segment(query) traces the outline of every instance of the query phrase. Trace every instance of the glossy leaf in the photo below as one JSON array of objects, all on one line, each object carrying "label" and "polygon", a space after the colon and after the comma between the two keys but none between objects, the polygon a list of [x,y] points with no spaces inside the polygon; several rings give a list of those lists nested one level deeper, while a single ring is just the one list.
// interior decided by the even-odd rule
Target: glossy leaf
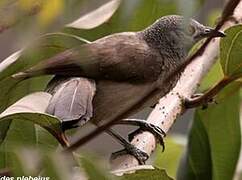
[{"label": "glossy leaf", "polygon": [[70,162],[63,156],[59,153],[51,153],[49,154],[43,158],[44,176],[49,177],[50,177],[50,179],[58,180],[62,180],[73,179],[71,178],[73,174],[71,174],[70,169]]},{"label": "glossy leaf", "polygon": [[242,25],[238,25],[230,28],[225,31],[226,35],[226,37],[221,39],[220,48],[221,64],[225,75],[230,76],[234,76],[239,74],[242,75],[242,29]]},{"label": "glossy leaf", "polygon": [[[53,135],[57,136],[62,133],[60,122],[58,119],[52,116],[45,114],[44,113],[46,108],[47,108],[51,95],[47,93],[41,92],[37,93],[34,93],[27,96],[21,99],[14,104],[8,108],[1,114],[0,115],[0,122],[4,124],[4,121],[11,121],[22,120],[29,121],[42,127],[49,131]],[[1,137],[2,141],[6,137]],[[7,134],[2,132],[2,136],[3,135]]]},{"label": "glossy leaf", "polygon": [[174,136],[166,138],[165,142],[166,144],[166,148],[164,152],[162,152],[162,150],[160,146],[159,147],[158,146],[155,154],[155,158],[154,165],[159,168],[165,169],[168,175],[174,178],[176,177],[176,174],[179,163],[182,153],[184,149],[184,145],[180,143],[178,143],[178,139],[183,138]]},{"label": "glossy leaf", "polygon": [[122,2],[117,10],[109,20],[101,25],[93,29],[87,31],[82,29],[70,28],[65,28],[64,31],[72,34],[76,34],[77,36],[81,36],[92,41],[110,34],[118,32],[133,31],[137,31],[141,30],[145,28],[151,24],[156,20],[162,16],[169,14],[175,14],[177,10],[177,5],[175,0],[170,1],[150,0],[149,1],[145,0],[122,0]]},{"label": "glossy leaf", "polygon": [[60,121],[56,118],[50,115],[44,114],[44,112],[48,105],[51,95],[43,92],[38,92],[40,93],[35,93],[27,96],[18,101],[14,104],[5,110],[0,116],[0,122],[1,132],[0,137],[1,141],[0,152],[0,167],[6,167],[7,164],[9,164],[9,154],[14,150],[16,146],[23,145],[37,146],[43,149],[48,149],[44,145],[39,143],[39,137],[36,131],[35,124],[40,126],[47,130],[51,134],[58,139],[62,131]]},{"label": "glossy leaf", "polygon": [[218,59],[216,62],[210,70],[203,79],[199,88],[200,91],[203,92],[204,92],[209,89],[215,84],[219,82],[224,76],[222,68],[220,63]]},{"label": "glossy leaf", "polygon": [[122,176],[121,180],[135,180],[139,179],[154,180],[171,180],[173,179],[169,177],[165,171],[166,170],[160,170],[162,169],[154,168],[156,169],[148,170],[138,170],[134,173],[126,174]]},{"label": "glossy leaf", "polygon": [[0,65],[0,72],[1,72],[7,68],[7,67],[13,63],[19,58],[21,54],[21,50],[18,51],[14,53],[4,60],[3,61]]},{"label": "glossy leaf", "polygon": [[11,161],[9,168],[11,170],[11,174],[15,177],[28,176],[38,176],[39,170],[40,170],[39,167],[42,156],[41,155],[37,150],[30,146],[31,147],[27,147],[19,146],[20,147],[16,147],[12,152],[10,157]]},{"label": "glossy leaf", "polygon": [[36,138],[36,146],[38,149],[42,149],[47,152],[55,151],[59,144],[56,138],[49,133],[46,129],[40,126],[35,126]]},{"label": "glossy leaf", "polygon": [[[41,33],[55,29],[55,30],[61,27],[66,24],[71,22],[80,16],[80,12],[87,13],[95,8],[95,2],[90,0],[89,1],[85,0],[54,0],[50,1],[36,0],[12,0],[5,3],[0,4],[0,16],[2,17],[0,21],[0,33],[5,31],[7,29],[12,28],[16,29],[27,28],[26,32],[22,32],[22,35],[25,36],[32,31],[39,33]],[[84,3],[92,8],[90,8],[88,10],[83,7]],[[105,2],[100,2],[103,4]],[[96,3],[97,4],[101,3]]]},{"label": "glossy leaf", "polygon": [[9,167],[9,168],[14,176],[15,177],[20,177],[24,176],[28,177],[30,176],[38,178],[46,179],[63,180],[72,179],[73,173],[71,172],[71,168],[69,168],[70,164],[72,161],[64,156],[59,152],[48,152],[48,153],[38,150],[37,150],[30,146],[19,146],[15,148],[11,154],[11,163]]},{"label": "glossy leaf", "polygon": [[[239,97],[238,84],[235,82],[224,89],[218,96],[218,105],[211,105],[208,109],[204,110],[197,110],[195,114],[195,118],[193,124],[189,137],[188,150],[187,148],[186,156],[184,157],[179,169],[178,180],[186,180],[195,179],[202,180],[206,179],[219,180],[229,180],[233,179],[234,173],[236,166],[240,150],[241,137],[240,132],[239,106],[240,104]],[[232,90],[237,89],[237,92]],[[221,97],[227,97],[225,98],[219,98]]]},{"label": "glossy leaf", "polygon": [[[21,98],[32,92],[43,90],[51,77],[50,76],[34,78],[26,80],[20,82],[10,77],[13,74],[31,66],[66,49],[77,46],[86,42],[85,40],[79,37],[68,34],[60,33],[50,33],[52,34],[47,34],[37,39],[34,44],[29,45],[25,50],[20,51],[4,61],[0,63],[0,112],[1,112]],[[5,141],[0,148],[1,152],[0,157],[0,167],[6,167],[9,157],[5,154],[12,148],[8,148],[17,144],[15,143],[35,145],[41,148],[47,146],[48,142],[54,143],[45,149],[54,149],[57,145],[56,139],[49,134],[50,133],[55,136],[60,133],[59,124],[40,124],[48,120],[58,120],[53,117],[43,114],[38,115],[36,112],[32,113],[17,115],[11,115],[4,119],[0,124],[0,131],[1,143],[4,139]],[[34,121],[49,131],[48,133],[44,130],[39,127],[37,132],[35,125],[32,121]],[[36,104],[40,103],[44,100],[40,99]],[[17,119],[17,121],[12,121],[12,119]]]},{"label": "glossy leaf", "polygon": [[118,8],[121,2],[121,0],[112,0],[104,4],[98,8],[88,13],[71,23],[66,26],[80,29],[91,29],[96,27],[108,21]]},{"label": "glossy leaf", "polygon": [[[78,163],[80,167],[84,170],[85,173],[88,178],[88,179],[93,180],[97,179],[102,180],[110,179],[107,175],[107,169],[106,171],[102,170],[102,169],[98,163],[97,163],[97,160],[95,160],[90,156],[85,156],[75,155],[78,159]],[[96,163],[92,163],[95,162],[96,162]]]}]

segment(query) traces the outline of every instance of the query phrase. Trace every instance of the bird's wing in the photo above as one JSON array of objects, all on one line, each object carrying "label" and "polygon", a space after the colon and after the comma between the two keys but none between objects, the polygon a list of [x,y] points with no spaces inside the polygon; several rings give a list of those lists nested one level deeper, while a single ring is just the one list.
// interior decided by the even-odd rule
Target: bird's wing
[{"label": "bird's wing", "polygon": [[96,88],[95,81],[85,78],[74,77],[70,78],[63,78],[56,76],[49,84],[46,91],[53,95],[52,97],[46,111],[48,113],[58,117],[62,121],[64,129],[67,129],[78,123],[80,125],[85,124],[93,115],[93,107],[92,102],[95,94]]},{"label": "bird's wing", "polygon": [[90,78],[97,80],[103,79],[115,81],[133,81],[137,82],[152,81],[156,80],[160,74],[163,63],[158,52],[148,46],[144,40],[134,33],[120,33],[118,34],[108,36],[88,44],[86,44],[76,48],[67,50],[49,59],[45,60],[33,67],[23,72],[14,75],[14,77],[23,77],[21,78],[36,76],[46,74],[51,74],[69,76],[78,76]]},{"label": "bird's wing", "polygon": [[135,84],[123,82],[118,82],[108,81],[100,81],[96,82],[97,92],[93,101],[94,114],[91,120],[92,123],[100,125],[107,122],[111,121],[120,115],[127,111],[130,113],[126,113],[126,117],[134,114],[146,107],[150,107],[150,105],[154,104],[159,99],[160,95],[160,91],[158,90],[156,95],[148,98],[151,94],[156,88],[156,84],[151,82],[139,84]]}]

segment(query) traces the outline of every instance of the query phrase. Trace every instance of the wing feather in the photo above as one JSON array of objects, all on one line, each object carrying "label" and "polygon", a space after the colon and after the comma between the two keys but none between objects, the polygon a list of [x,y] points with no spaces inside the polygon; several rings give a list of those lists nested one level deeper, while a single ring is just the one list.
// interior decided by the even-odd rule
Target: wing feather
[{"label": "wing feather", "polygon": [[94,81],[86,78],[72,77],[74,78],[59,78],[55,77],[48,85],[47,92],[51,93],[53,96],[47,109],[46,112],[55,116],[61,119],[63,123],[67,123],[71,124],[72,123],[82,125],[86,123],[93,115],[93,108],[92,103],[96,90],[96,86]]},{"label": "wing feather", "polygon": [[85,44],[75,48],[67,50],[50,58],[51,59],[44,60],[35,66],[23,72],[14,75],[14,77],[20,77],[24,78],[46,74],[50,74],[66,76],[74,76],[85,77],[97,80],[107,80],[138,83],[149,82],[157,80],[162,71],[163,61],[159,53],[156,49],[150,48],[144,40],[134,33],[120,33],[114,35],[108,36],[100,39],[89,44]]}]

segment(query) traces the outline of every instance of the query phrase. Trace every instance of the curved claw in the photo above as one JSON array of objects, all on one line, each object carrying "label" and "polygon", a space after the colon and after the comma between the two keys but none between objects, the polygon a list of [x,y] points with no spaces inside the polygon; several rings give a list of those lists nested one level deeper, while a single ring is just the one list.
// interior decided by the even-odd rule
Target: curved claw
[{"label": "curved claw", "polygon": [[140,131],[147,131],[151,133],[157,138],[163,149],[164,152],[165,148],[165,147],[163,139],[166,135],[166,133],[159,127],[153,124],[149,123],[148,124],[145,120],[135,119],[125,119],[115,123],[118,124],[123,124],[139,126],[140,127],[139,129],[135,131],[130,134],[129,135],[129,141],[131,141],[137,133],[140,133]]}]

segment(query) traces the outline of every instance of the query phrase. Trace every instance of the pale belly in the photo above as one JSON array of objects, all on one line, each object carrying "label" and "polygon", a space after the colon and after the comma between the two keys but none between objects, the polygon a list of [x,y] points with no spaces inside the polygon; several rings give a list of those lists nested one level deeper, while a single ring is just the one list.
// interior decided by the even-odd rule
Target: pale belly
[{"label": "pale belly", "polygon": [[94,110],[94,115],[91,119],[91,122],[95,124],[101,124],[106,123],[112,120],[121,114],[128,111],[129,113],[126,114],[126,118],[127,117],[140,111],[146,107],[150,107],[157,103],[159,99],[167,93],[171,89],[173,85],[163,86],[163,88],[157,86],[157,83],[148,83],[140,85],[138,84],[132,85],[134,84],[116,82],[106,81],[101,81],[97,83],[97,89],[96,94],[94,98],[93,104]]}]

